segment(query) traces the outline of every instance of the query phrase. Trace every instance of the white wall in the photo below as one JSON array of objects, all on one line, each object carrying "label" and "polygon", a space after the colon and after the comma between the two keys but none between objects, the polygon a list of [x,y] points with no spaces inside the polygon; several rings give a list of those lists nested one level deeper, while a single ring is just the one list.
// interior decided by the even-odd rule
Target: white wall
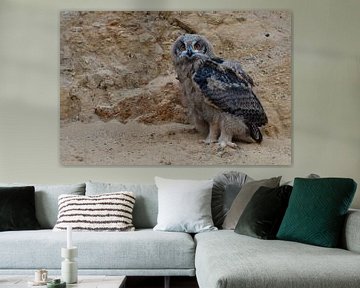
[{"label": "white wall", "polygon": [[[281,175],[286,179],[296,176],[304,176],[312,172],[325,176],[340,176],[354,178],[360,184],[360,33],[360,1],[356,0],[339,1],[335,0],[287,1],[283,0],[203,1],[162,1],[136,0],[128,1],[112,0],[108,1],[88,0],[84,1],[66,0],[0,0],[0,182],[74,183],[89,180],[139,182],[152,182],[155,175],[182,178],[208,178],[223,170],[235,169],[244,171],[256,178]],[[274,8],[290,9],[293,13],[293,115],[293,165],[285,167],[145,167],[65,167],[60,164],[59,153],[59,10],[69,9],[88,10],[142,10],[229,9]],[[360,208],[360,187],[353,205]]]}]

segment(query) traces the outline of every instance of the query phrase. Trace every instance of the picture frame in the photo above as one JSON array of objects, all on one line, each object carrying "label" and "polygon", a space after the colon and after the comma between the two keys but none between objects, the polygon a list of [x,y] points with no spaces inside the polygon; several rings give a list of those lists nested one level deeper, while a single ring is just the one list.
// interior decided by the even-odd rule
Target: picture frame
[{"label": "picture frame", "polygon": [[[235,11],[61,11],[60,16],[60,159],[62,164],[68,166],[77,165],[160,166],[206,166],[291,165],[292,157],[292,13],[286,10],[239,10]],[[237,140],[235,136],[225,143],[219,140],[226,129],[219,128],[213,140],[206,141],[211,121],[206,121],[205,132],[198,127],[189,112],[189,104],[174,64],[171,53],[176,39],[183,34],[199,34],[212,45],[215,56],[222,61],[240,64],[243,72],[254,80],[249,93],[259,100],[266,116],[266,123],[255,125],[262,136],[260,141],[252,136],[247,114],[235,115],[244,125],[244,135]],[[230,106],[222,107],[204,95],[205,102],[209,101],[213,108],[221,112],[216,124],[220,126],[226,117],[234,117]],[[230,99],[235,101],[240,94]]]}]

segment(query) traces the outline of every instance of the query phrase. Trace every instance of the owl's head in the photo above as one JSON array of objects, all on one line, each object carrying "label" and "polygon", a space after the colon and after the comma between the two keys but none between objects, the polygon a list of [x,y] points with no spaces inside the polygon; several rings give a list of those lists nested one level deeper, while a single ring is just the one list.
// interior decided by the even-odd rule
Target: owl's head
[{"label": "owl's head", "polygon": [[200,35],[194,34],[184,34],[177,38],[175,42],[172,47],[171,52],[172,59],[175,64],[181,61],[192,61],[198,59],[207,59],[214,56],[213,48],[209,41],[204,37]]}]

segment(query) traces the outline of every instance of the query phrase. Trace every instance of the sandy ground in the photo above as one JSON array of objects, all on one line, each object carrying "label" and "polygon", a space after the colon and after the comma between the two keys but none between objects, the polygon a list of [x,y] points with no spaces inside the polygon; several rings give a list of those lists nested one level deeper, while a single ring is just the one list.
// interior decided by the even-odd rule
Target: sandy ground
[{"label": "sandy ground", "polygon": [[173,123],[158,125],[147,125],[133,121],[123,124],[115,120],[107,122],[97,121],[90,123],[63,123],[60,132],[61,161],[63,165],[118,165],[122,166],[133,165],[199,165],[203,166],[212,165],[291,165],[291,140],[287,138],[268,138],[265,134],[263,142],[259,145],[255,143],[238,143],[238,149],[227,147],[221,150],[217,144],[206,145],[200,141],[204,138],[189,125]]}]

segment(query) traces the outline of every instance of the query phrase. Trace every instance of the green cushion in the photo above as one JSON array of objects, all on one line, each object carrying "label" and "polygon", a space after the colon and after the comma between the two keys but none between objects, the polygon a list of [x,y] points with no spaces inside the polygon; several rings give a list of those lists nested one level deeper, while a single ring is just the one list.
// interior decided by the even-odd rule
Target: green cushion
[{"label": "green cushion", "polygon": [[260,187],[255,193],[246,207],[239,220],[234,231],[239,234],[245,235],[262,239],[275,239],[277,233],[285,213],[293,186],[285,185],[277,188]]},{"label": "green cushion", "polygon": [[319,246],[330,247],[337,247],[338,245],[345,216],[353,198],[356,190],[356,183],[352,179],[344,178],[323,178],[313,179],[295,178],[293,190],[290,198],[288,207],[276,237],[283,240],[295,241]]},{"label": "green cushion", "polygon": [[39,229],[40,226],[36,218],[35,211],[35,190],[33,186],[28,186],[26,187],[0,187],[0,231],[24,230],[28,230]]}]

